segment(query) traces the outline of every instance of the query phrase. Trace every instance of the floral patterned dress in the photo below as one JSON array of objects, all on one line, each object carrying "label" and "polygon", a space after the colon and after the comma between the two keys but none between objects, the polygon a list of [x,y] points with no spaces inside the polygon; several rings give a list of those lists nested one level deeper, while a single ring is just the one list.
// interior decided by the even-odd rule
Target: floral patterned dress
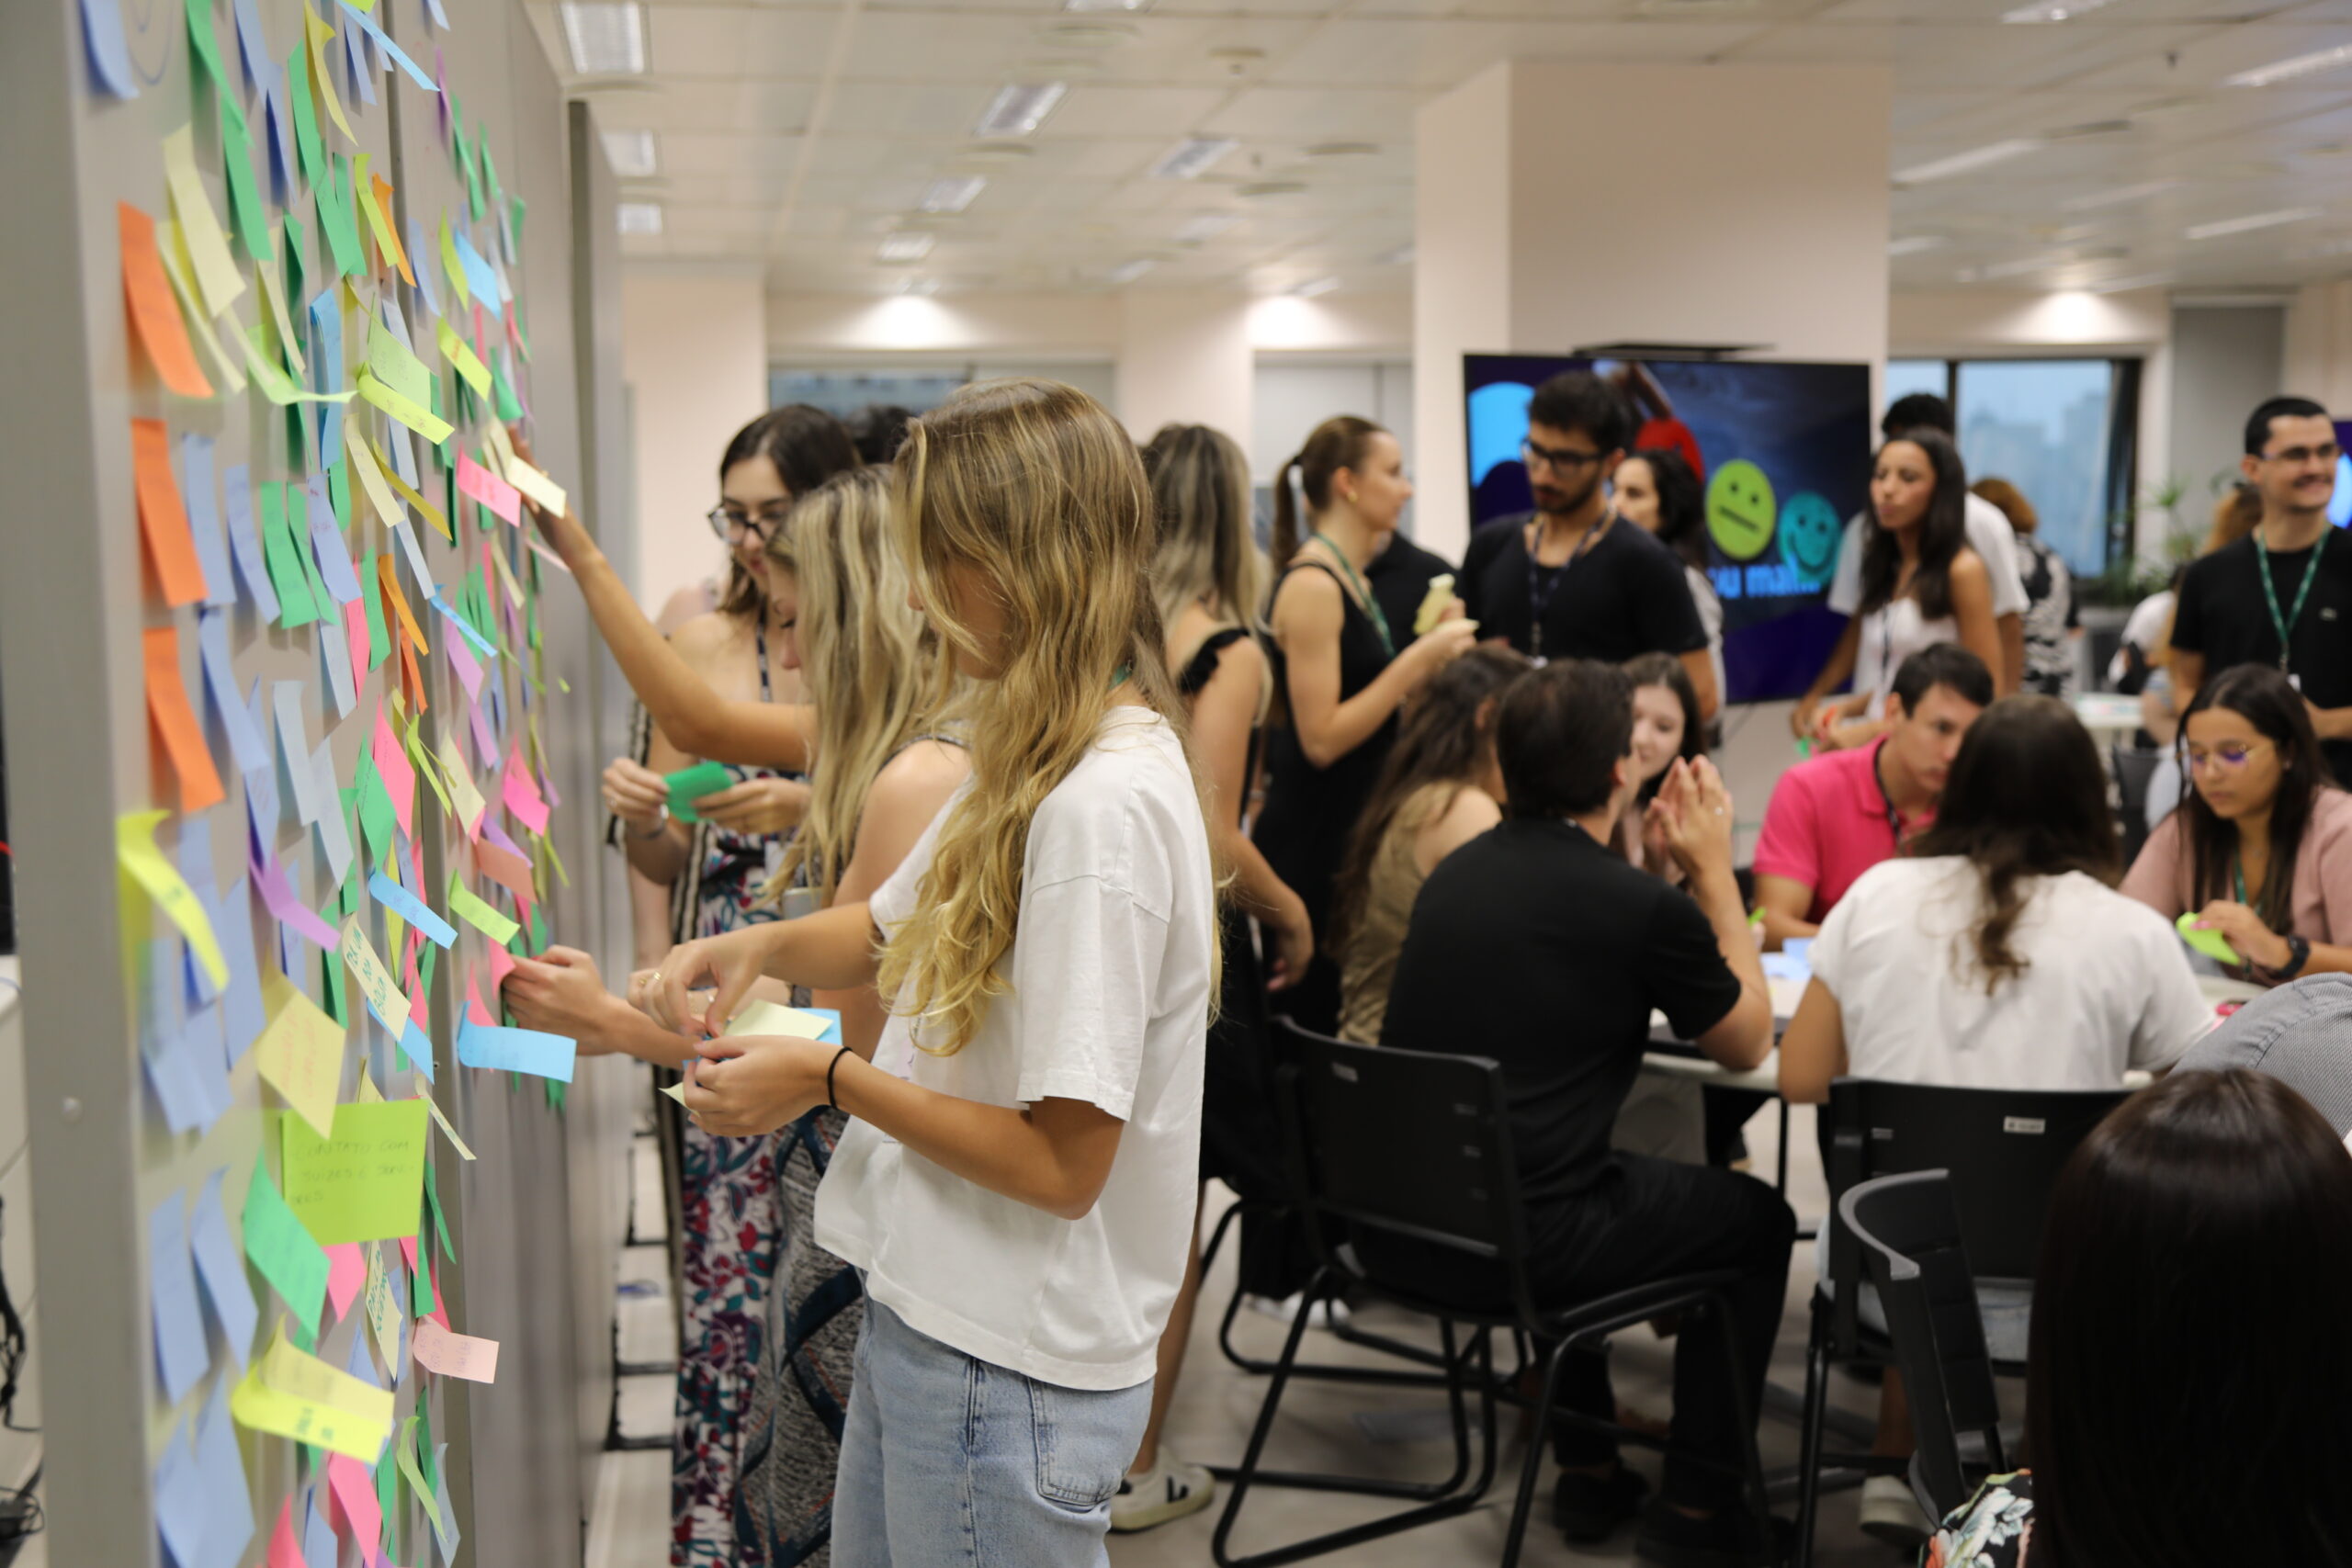
[{"label": "floral patterned dress", "polygon": [[1929,1541],[1923,1561],[1924,1568],[2026,1568],[2032,1529],[2032,1484],[2030,1472],[1990,1477],[1971,1502],[1952,1513]]}]

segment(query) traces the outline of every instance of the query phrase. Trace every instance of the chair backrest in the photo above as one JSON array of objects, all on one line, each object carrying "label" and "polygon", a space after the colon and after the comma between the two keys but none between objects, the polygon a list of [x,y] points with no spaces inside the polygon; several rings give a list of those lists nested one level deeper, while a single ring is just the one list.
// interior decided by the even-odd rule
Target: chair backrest
[{"label": "chair backrest", "polygon": [[[2125,1090],[2018,1090],[1952,1088],[1843,1077],[1831,1084],[1826,1172],[1833,1201],[1871,1178],[1934,1169],[1949,1171],[1967,1252],[1979,1278],[2030,1281],[2035,1271],[2050,1194],[2066,1160],[2085,1136],[2130,1094]],[[1838,1282],[1859,1279],[1860,1258],[1843,1226],[1831,1226],[1830,1278]],[[1850,1305],[1852,1292],[1841,1290],[1841,1307]]]},{"label": "chair backrest", "polygon": [[2110,765],[2119,797],[2118,823],[2122,842],[2122,864],[2132,864],[2149,836],[2152,826],[2146,817],[2147,797],[2152,780],[2165,753],[2116,744],[2110,748]]},{"label": "chair backrest", "polygon": [[1999,1402],[1949,1172],[1935,1170],[1872,1179],[1845,1192],[1838,1203],[1839,1216],[1860,1247],[1866,1274],[1879,1293],[1910,1406],[1916,1443],[1915,1475],[1939,1518],[1965,1502],[1971,1491],[1958,1438],[1962,1428],[1982,1432],[1993,1473],[2007,1470],[1998,1433]]},{"label": "chair backrest", "polygon": [[1276,1021],[1288,1058],[1275,1075],[1294,1189],[1309,1209],[1364,1227],[1444,1247],[1518,1272],[1525,1249],[1501,1068],[1492,1059],[1350,1044],[1306,1031],[1285,1019]]}]

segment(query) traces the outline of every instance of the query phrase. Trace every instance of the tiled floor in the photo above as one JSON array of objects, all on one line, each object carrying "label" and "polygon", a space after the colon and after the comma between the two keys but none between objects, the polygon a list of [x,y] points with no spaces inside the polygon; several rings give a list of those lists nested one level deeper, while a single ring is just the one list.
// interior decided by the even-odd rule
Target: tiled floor
[{"label": "tiled floor", "polygon": [[[1408,1477],[1440,1476],[1451,1464],[1439,1394],[1302,1381],[1286,1396],[1269,1461],[1293,1467]],[[1198,1463],[1238,1461],[1262,1398],[1263,1382],[1233,1370],[1216,1348],[1216,1316],[1231,1290],[1230,1262],[1220,1261],[1209,1279],[1168,1432],[1172,1449]],[[660,1568],[666,1562],[668,1454],[658,1450],[607,1454],[592,1519],[586,1568]],[[1344,1568],[1423,1568],[1433,1563],[1476,1565],[1498,1559],[1521,1449],[1506,1414],[1502,1474],[1486,1506],[1456,1518],[1322,1558]],[[1245,1552],[1376,1516],[1392,1505],[1330,1495],[1266,1489],[1253,1492],[1233,1544]],[[1216,1507],[1141,1535],[1112,1538],[1108,1552],[1114,1568],[1201,1568],[1211,1562],[1210,1540],[1220,1508]],[[1643,1329],[1623,1336],[1611,1350],[1621,1400],[1640,1409],[1666,1415],[1672,1346]],[[1827,1501],[1815,1561],[1823,1568],[1894,1568],[1905,1559],[1858,1532],[1851,1493]],[[1799,1245],[1772,1379],[1792,1393],[1802,1386],[1805,1305],[1813,1283],[1812,1247]],[[1599,1549],[1569,1549],[1544,1520],[1551,1473],[1547,1468],[1522,1562],[1532,1567],[1632,1561],[1630,1530]],[[668,1304],[658,1297],[624,1298],[624,1357],[643,1360],[668,1354]],[[1801,1219],[1816,1220],[1826,1206],[1806,1111],[1792,1122],[1792,1197]],[[632,1378],[624,1390],[624,1431],[655,1433],[668,1428],[667,1379]],[[1792,1464],[1797,1446],[1793,1417],[1768,1415],[1761,1428],[1766,1466]],[[1271,1357],[1279,1350],[1283,1326],[1246,1312],[1237,1325],[1236,1343],[1250,1354]],[[651,1218],[639,1235],[659,1231],[658,1174],[640,1160],[639,1213]],[[1833,1393],[1838,1407],[1865,1416],[1874,1408],[1872,1390],[1839,1378]],[[1776,1119],[1766,1113],[1749,1128],[1758,1170],[1771,1169]],[[665,1269],[658,1247],[627,1253],[624,1275],[660,1280]],[[1372,1360],[1367,1353],[1315,1335],[1318,1358]],[[1379,1433],[1401,1433],[1406,1440],[1374,1440],[1365,1423]],[[1656,1478],[1655,1459],[1640,1455],[1633,1461]]]}]

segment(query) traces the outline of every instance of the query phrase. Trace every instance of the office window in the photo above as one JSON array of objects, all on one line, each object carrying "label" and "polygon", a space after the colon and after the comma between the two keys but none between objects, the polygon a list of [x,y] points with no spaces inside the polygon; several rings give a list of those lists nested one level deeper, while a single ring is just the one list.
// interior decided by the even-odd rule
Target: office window
[{"label": "office window", "polygon": [[1950,400],[1951,366],[1944,360],[1891,359],[1887,364],[1885,377],[1885,401],[1889,405],[1905,395],[1924,392]]},{"label": "office window", "polygon": [[2090,360],[1971,360],[1957,365],[1957,412],[1962,452],[1972,480],[1991,477],[2006,478],[2029,498],[2040,517],[2040,536],[2055,548],[2078,577],[2103,573],[2110,558],[2109,516],[2120,502],[2109,494],[2111,451],[2117,437],[2117,362]]}]

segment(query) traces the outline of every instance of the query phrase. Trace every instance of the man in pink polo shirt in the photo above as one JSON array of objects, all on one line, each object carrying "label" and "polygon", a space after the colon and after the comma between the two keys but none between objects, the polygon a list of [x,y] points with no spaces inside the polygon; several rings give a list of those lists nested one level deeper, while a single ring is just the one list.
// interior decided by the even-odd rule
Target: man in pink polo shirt
[{"label": "man in pink polo shirt", "polygon": [[1753,862],[1767,950],[1777,951],[1790,939],[1810,939],[1852,883],[1932,822],[1936,803],[1966,730],[1994,697],[1993,679],[1982,660],[1957,644],[1938,644],[1909,656],[1897,670],[1886,710],[1891,728],[1867,747],[1831,752],[1800,763],[1781,777],[1768,807]]}]

